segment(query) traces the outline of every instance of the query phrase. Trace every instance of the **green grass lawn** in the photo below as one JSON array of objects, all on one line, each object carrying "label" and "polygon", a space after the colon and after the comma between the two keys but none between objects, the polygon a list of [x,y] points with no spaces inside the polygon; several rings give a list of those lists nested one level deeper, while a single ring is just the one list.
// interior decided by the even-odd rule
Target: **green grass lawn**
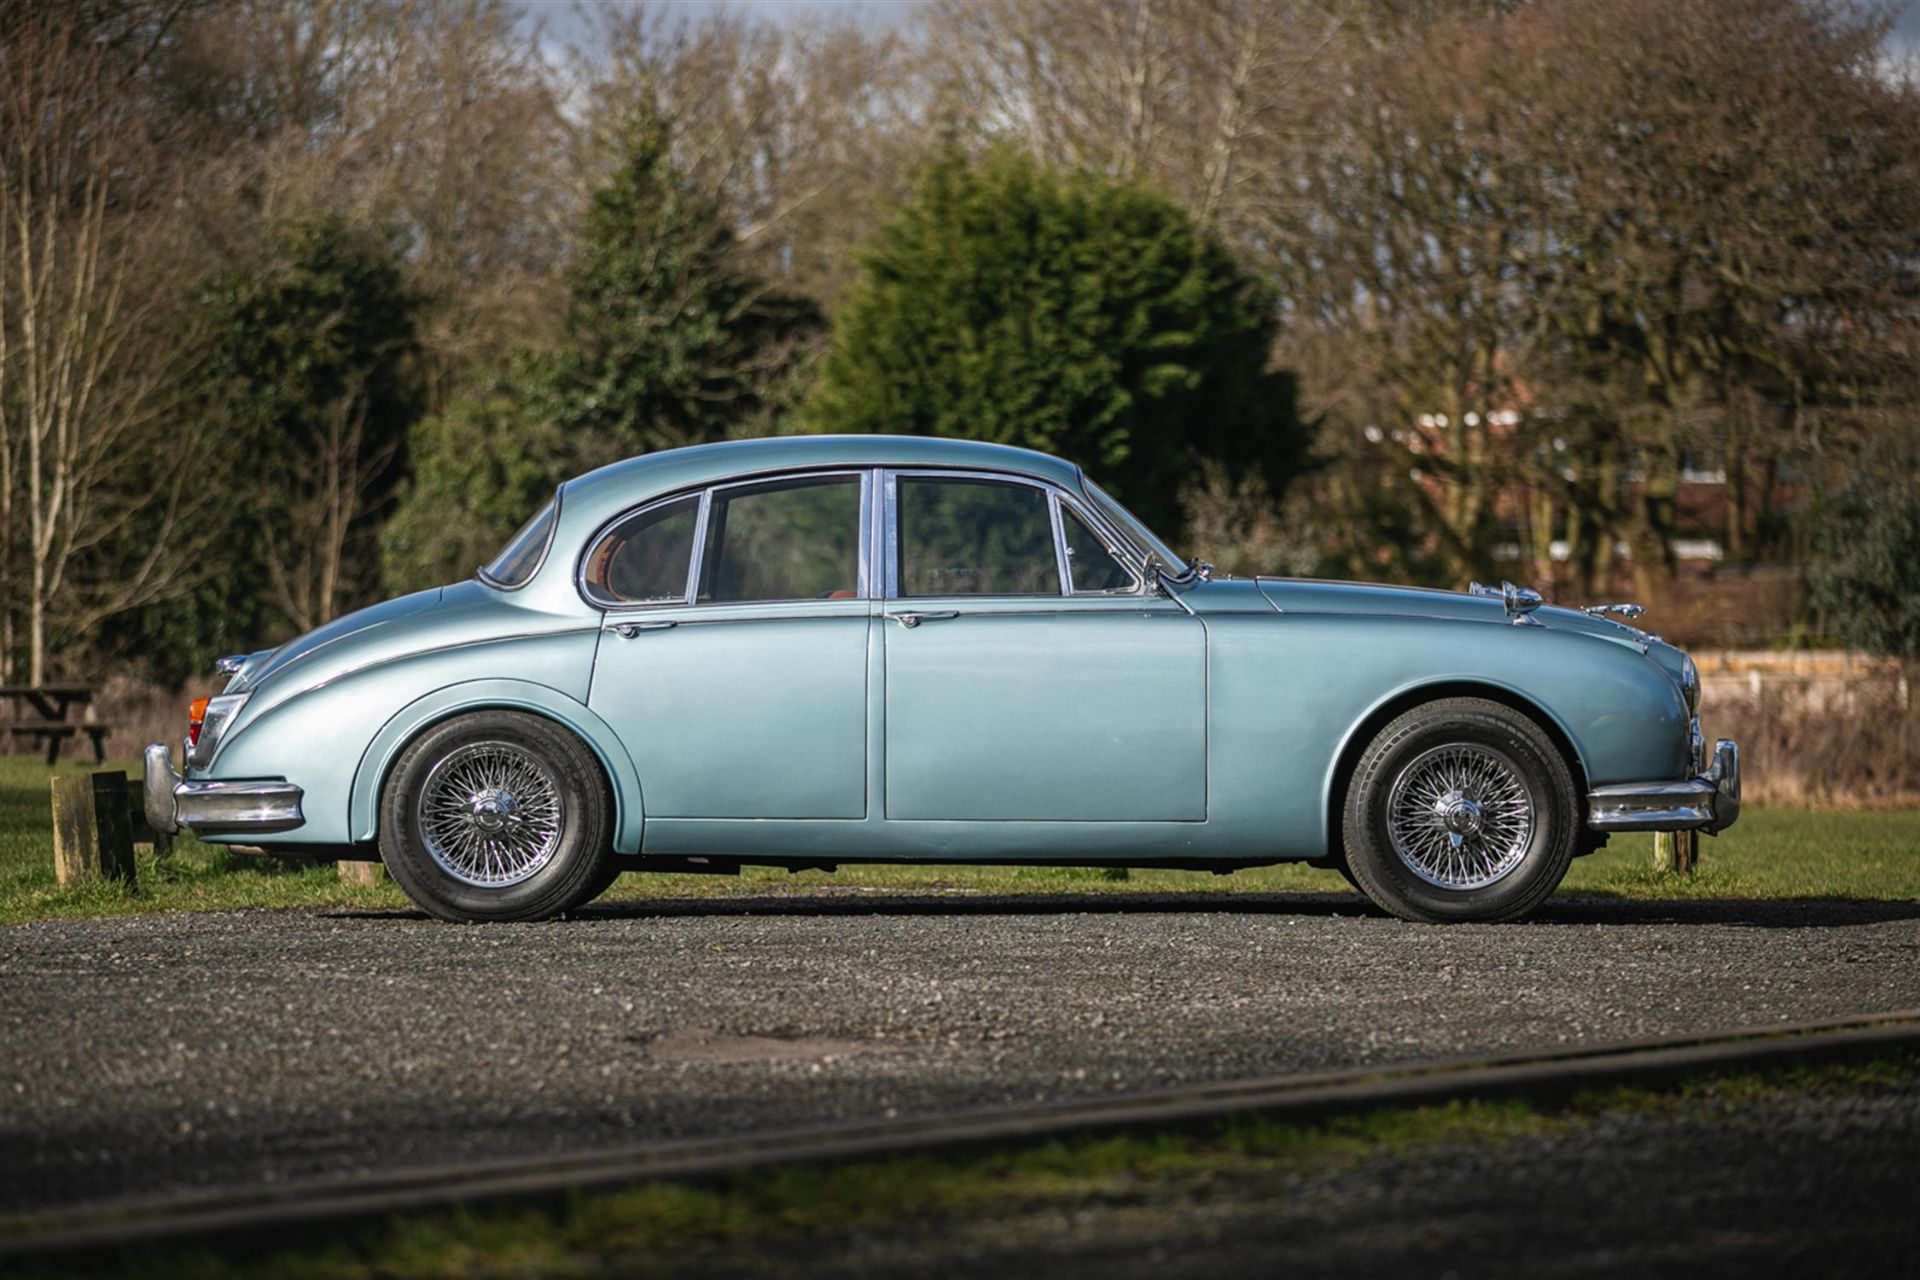
[{"label": "green grass lawn", "polygon": [[[1651,897],[1920,899],[1920,811],[1855,812],[1749,808],[1733,831],[1703,843],[1701,868],[1693,878],[1656,875],[1651,868],[1651,836],[1617,836],[1609,850],[1575,862],[1562,892]],[[0,757],[0,922],[154,911],[314,905],[401,906],[405,900],[391,884],[371,889],[342,885],[334,868],[231,855],[219,848],[182,838],[166,859],[139,853],[137,890],[107,884],[66,891],[55,887],[52,864],[48,768],[36,757]],[[1337,873],[1284,864],[1218,876],[1203,872],[1133,870],[1122,879],[1091,869],[968,867],[848,867],[835,874],[752,869],[739,876],[629,875],[616,884],[609,898],[809,892],[835,888],[919,892],[1349,891]],[[138,763],[111,762],[108,766],[138,777]],[[57,772],[80,772],[89,766],[63,761]]]}]

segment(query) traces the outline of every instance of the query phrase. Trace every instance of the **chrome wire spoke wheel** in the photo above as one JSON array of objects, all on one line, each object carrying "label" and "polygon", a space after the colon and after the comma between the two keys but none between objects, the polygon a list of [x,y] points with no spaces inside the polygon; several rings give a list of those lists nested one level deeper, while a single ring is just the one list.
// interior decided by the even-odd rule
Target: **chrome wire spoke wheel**
[{"label": "chrome wire spoke wheel", "polygon": [[507,742],[489,741],[459,746],[434,765],[417,794],[415,814],[423,845],[435,864],[457,881],[480,888],[499,889],[526,881],[547,865],[560,845],[567,826],[560,785],[547,766],[531,753]]},{"label": "chrome wire spoke wheel", "polygon": [[1409,871],[1430,884],[1453,891],[1475,890],[1499,881],[1519,867],[1533,841],[1536,803],[1518,765],[1504,753],[1480,744],[1458,743],[1428,749],[1406,764],[1394,779],[1387,800],[1387,829],[1392,849]]}]

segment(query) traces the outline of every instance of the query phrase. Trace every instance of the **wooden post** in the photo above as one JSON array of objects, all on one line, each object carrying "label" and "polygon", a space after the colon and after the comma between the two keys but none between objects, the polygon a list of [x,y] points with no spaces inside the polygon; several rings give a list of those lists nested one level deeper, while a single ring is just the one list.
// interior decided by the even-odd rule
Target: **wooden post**
[{"label": "wooden post", "polygon": [[172,852],[173,834],[154,830],[147,822],[142,786],[128,785],[128,807],[130,827],[134,844],[150,844],[157,859],[165,857]]},{"label": "wooden post", "polygon": [[57,883],[64,887],[101,877],[133,883],[135,876],[126,774],[119,772],[98,772],[55,777],[51,782],[55,866]]},{"label": "wooden post", "polygon": [[339,880],[344,884],[361,887],[376,887],[385,882],[386,874],[383,863],[376,861],[354,861],[342,860],[337,863]]},{"label": "wooden post", "polygon": [[1654,850],[1653,861],[1656,872],[1680,874],[1690,876],[1694,873],[1697,860],[1699,832],[1690,830],[1675,832],[1654,832]]}]

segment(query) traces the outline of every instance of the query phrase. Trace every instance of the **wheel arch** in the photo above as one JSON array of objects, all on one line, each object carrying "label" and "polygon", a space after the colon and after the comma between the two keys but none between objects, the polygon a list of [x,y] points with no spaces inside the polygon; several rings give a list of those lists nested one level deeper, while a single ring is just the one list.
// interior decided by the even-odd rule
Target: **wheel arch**
[{"label": "wheel arch", "polygon": [[1577,803],[1584,806],[1588,788],[1588,770],[1572,734],[1560,720],[1536,700],[1513,688],[1484,680],[1463,678],[1432,682],[1397,691],[1373,706],[1349,729],[1335,756],[1327,778],[1323,801],[1328,861],[1344,858],[1343,824],[1346,791],[1362,753],[1384,727],[1402,714],[1427,703],[1458,697],[1478,698],[1502,705],[1528,718],[1547,735],[1561,755],[1573,778]]},{"label": "wheel arch", "polygon": [[626,854],[638,853],[644,822],[644,808],[639,778],[630,756],[610,726],[586,706],[549,687],[526,681],[491,679],[446,686],[409,703],[387,721],[366,748],[356,768],[350,794],[349,828],[356,843],[377,840],[380,796],[401,753],[420,734],[457,716],[484,711],[517,711],[542,718],[577,736],[599,763],[614,803],[614,852]]}]

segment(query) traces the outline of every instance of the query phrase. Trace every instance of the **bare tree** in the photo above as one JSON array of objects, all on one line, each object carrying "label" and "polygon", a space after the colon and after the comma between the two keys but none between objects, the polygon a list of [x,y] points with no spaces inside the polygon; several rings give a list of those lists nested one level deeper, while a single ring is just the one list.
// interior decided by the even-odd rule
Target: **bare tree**
[{"label": "bare tree", "polygon": [[[167,190],[141,122],[141,100],[113,51],[70,18],[35,15],[10,23],[0,50],[0,463],[0,517],[5,535],[4,586],[9,599],[24,602],[28,680],[41,683],[54,663],[49,641],[56,625],[77,632],[113,613],[163,597],[187,576],[178,539],[195,508],[189,455],[164,468],[155,461],[175,448],[191,453],[194,435],[172,419],[183,372],[172,359],[184,347],[176,307],[186,284],[162,208]],[[123,553],[110,568],[89,572],[90,556],[114,543]]]},{"label": "bare tree", "polygon": [[979,136],[1015,136],[1048,162],[1149,181],[1164,187],[1238,243],[1250,245],[1296,215],[1300,198],[1287,184],[1295,169],[1290,157],[1311,140],[1310,120],[1324,62],[1352,25],[1354,5],[1328,7],[1313,0],[1037,0],[1017,5],[981,5],[942,0],[928,20],[927,58],[937,117]]},{"label": "bare tree", "polygon": [[437,411],[472,372],[495,366],[517,347],[550,337],[562,301],[555,275],[568,250],[580,193],[572,184],[568,134],[559,109],[555,73],[541,55],[537,33],[521,29],[519,9],[503,0],[245,0],[186,17],[167,72],[176,110],[198,126],[197,182],[189,198],[195,228],[226,265],[248,265],[267,256],[282,227],[334,215],[359,228],[406,239],[411,288],[422,298],[421,355],[429,411]]},{"label": "bare tree", "polygon": [[366,571],[372,556],[355,545],[365,540],[364,522],[369,509],[381,501],[399,441],[372,439],[368,433],[366,396],[356,389],[319,409],[317,427],[299,461],[299,476],[276,475],[271,486],[279,506],[275,519],[261,522],[261,546],[272,602],[298,634],[338,616],[345,600],[362,594],[370,585]]},{"label": "bare tree", "polygon": [[896,34],[869,35],[847,21],[799,20],[782,28],[724,13],[695,22],[683,21],[662,5],[598,11],[592,47],[574,50],[572,68],[578,99],[585,103],[578,179],[582,192],[602,182],[620,124],[637,105],[674,122],[674,163],[721,203],[752,268],[777,288],[830,303],[852,277],[855,253],[889,202],[903,194],[929,143],[912,47]]},{"label": "bare tree", "polygon": [[1317,369],[1303,384],[1340,465],[1329,472],[1327,497],[1366,513],[1347,552],[1356,559],[1399,547],[1394,571],[1460,582],[1515,546],[1547,578],[1561,565],[1575,591],[1606,589],[1623,543],[1641,593],[1658,597],[1672,572],[1684,470],[1718,468],[1728,476],[1727,546],[1740,549],[1759,521],[1752,489],[1791,455],[1805,456],[1814,426],[1849,437],[1864,407],[1914,390],[1893,362],[1910,346],[1916,278],[1916,95],[1876,73],[1877,24],[1867,16],[1780,0],[1729,0],[1714,6],[1563,0],[1500,11],[1448,10],[1363,26],[1341,60],[1313,148],[1301,151],[1293,183],[1307,195],[1297,228],[1256,240],[1288,297],[1283,357]]}]

